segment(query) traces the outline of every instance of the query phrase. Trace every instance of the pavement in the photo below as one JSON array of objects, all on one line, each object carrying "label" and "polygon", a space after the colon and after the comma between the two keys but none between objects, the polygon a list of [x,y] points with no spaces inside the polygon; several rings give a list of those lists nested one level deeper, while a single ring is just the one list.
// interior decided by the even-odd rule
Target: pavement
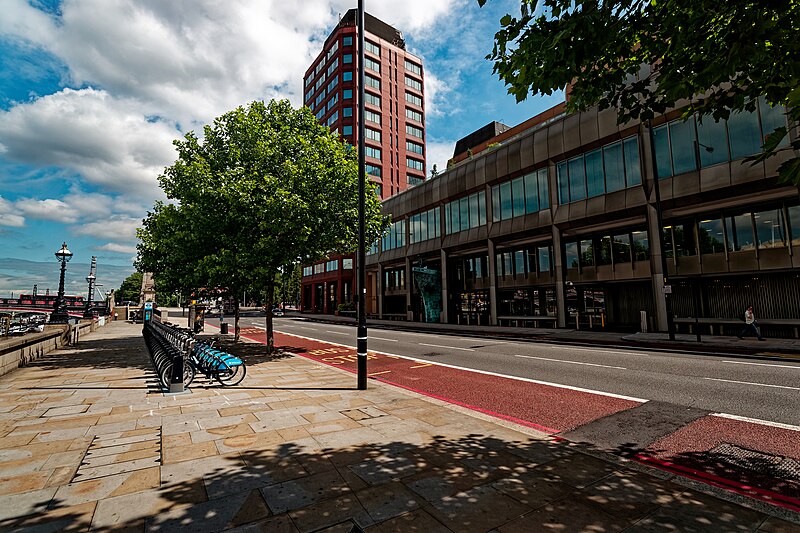
[{"label": "pavement", "polygon": [[118,320],[83,338],[77,346],[63,349],[0,378],[0,531],[118,530],[143,531],[427,531],[714,531],[800,532],[800,514],[585,447],[542,431],[372,379],[366,392],[355,390],[355,376],[334,366],[288,353],[267,357],[259,345],[238,345],[248,364],[247,378],[239,387],[223,388],[199,378],[187,394],[165,395],[159,389],[138,327]]}]

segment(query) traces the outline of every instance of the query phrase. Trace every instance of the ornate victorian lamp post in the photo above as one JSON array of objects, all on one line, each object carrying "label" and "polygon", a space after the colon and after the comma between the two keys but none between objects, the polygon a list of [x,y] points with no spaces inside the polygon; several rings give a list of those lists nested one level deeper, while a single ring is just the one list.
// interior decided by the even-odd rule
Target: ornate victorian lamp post
[{"label": "ornate victorian lamp post", "polygon": [[96,256],[93,256],[91,263],[90,272],[86,279],[89,285],[89,289],[87,301],[86,306],[83,317],[89,319],[93,318],[93,297],[96,278],[95,272],[96,268]]},{"label": "ornate victorian lamp post", "polygon": [[64,323],[68,322],[69,318],[64,297],[64,286],[66,265],[72,257],[73,253],[69,251],[65,242],[64,242],[60,250],[55,253],[56,258],[61,262],[61,266],[59,286],[57,297],[54,305],[54,309],[50,316],[50,323]]}]

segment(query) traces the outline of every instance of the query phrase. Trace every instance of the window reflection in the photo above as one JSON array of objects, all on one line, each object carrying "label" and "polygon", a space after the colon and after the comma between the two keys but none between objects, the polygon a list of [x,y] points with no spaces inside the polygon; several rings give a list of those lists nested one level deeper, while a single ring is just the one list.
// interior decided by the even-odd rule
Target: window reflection
[{"label": "window reflection", "polygon": [[733,251],[739,251],[755,249],[752,225],[752,217],[750,212],[744,214],[726,218],[726,225],[727,235],[729,242],[729,249]]},{"label": "window reflection", "polygon": [[646,231],[632,231],[633,248],[634,260],[637,261],[641,261],[649,259],[649,239]]},{"label": "window reflection", "polygon": [[710,254],[723,253],[725,249],[725,243],[722,219],[703,220],[698,223],[698,234],[701,254]]},{"label": "window reflection", "polygon": [[578,242],[569,242],[565,244],[565,249],[566,265],[568,269],[576,269],[579,267],[578,248]]},{"label": "window reflection", "polygon": [[626,233],[627,234],[614,235],[613,240],[613,246],[614,262],[618,264],[631,262],[631,256],[630,235]]},{"label": "window reflection", "polygon": [[783,220],[783,214],[781,209],[772,209],[774,210],[763,211],[755,214],[754,218],[758,241],[759,249],[781,247],[786,246],[785,227]]}]

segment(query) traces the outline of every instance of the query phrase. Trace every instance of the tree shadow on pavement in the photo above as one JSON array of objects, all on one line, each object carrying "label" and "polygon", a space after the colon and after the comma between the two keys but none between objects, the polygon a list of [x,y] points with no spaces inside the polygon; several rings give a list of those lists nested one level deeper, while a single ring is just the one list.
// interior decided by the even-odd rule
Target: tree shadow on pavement
[{"label": "tree shadow on pavement", "polygon": [[[369,439],[345,431],[328,436],[343,441],[335,446],[323,447],[324,436],[308,437],[281,444],[258,446],[256,436],[232,437],[223,441],[227,454],[161,466],[161,487],[99,501],[93,513],[82,513],[55,498],[46,512],[0,522],[1,528],[34,527],[51,530],[54,525],[67,530],[84,528],[101,529],[133,527],[150,531],[293,531],[404,531],[580,531],[611,532],[631,527],[637,531],[756,531],[768,516],[692,491],[669,480],[624,468],[619,464],[581,453],[567,443],[523,437],[512,439],[478,433],[451,438],[441,435],[363,443]],[[361,443],[344,444],[347,438]]]}]

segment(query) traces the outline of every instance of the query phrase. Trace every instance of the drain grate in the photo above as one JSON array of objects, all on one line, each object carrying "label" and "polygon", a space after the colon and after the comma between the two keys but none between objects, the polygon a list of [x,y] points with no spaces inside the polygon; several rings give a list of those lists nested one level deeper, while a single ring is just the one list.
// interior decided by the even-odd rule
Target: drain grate
[{"label": "drain grate", "polygon": [[148,430],[136,430],[120,433],[95,436],[85,455],[83,460],[72,481],[74,483],[100,478],[112,475],[131,472],[161,465],[161,428]]},{"label": "drain grate", "polygon": [[773,477],[800,482],[800,461],[785,457],[769,454],[748,449],[728,443],[724,443],[711,450],[710,454],[717,460],[737,467]]}]

